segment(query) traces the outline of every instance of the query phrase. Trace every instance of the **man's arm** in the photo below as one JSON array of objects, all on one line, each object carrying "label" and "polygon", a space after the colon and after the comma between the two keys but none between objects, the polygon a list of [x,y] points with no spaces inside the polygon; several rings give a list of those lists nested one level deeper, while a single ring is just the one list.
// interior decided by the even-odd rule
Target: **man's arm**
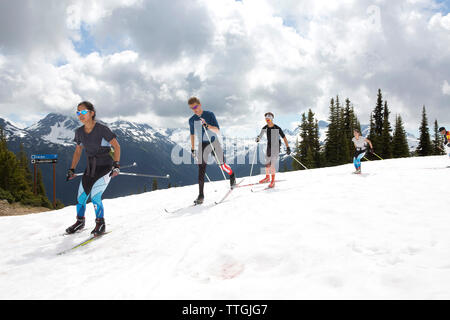
[{"label": "man's arm", "polygon": [[283,140],[286,146],[286,152],[289,156],[291,154],[291,150],[289,146],[288,141],[286,137],[283,137]]},{"label": "man's arm", "polygon": [[190,136],[191,144],[191,150],[195,150],[195,135],[191,134]]},{"label": "man's arm", "polygon": [[217,134],[221,133],[220,132],[220,129],[214,126],[210,125],[208,125],[207,128],[208,129],[212,131]]},{"label": "man's arm", "polygon": [[[200,118],[201,121],[203,126],[207,129],[208,129],[212,131],[216,134],[219,134],[220,132],[220,130],[218,126],[211,125],[206,122],[203,118]],[[215,122],[217,122],[216,120]]]},{"label": "man's arm", "polygon": [[286,137],[283,137],[283,140],[286,146],[286,148],[290,148],[289,147],[288,141]]}]

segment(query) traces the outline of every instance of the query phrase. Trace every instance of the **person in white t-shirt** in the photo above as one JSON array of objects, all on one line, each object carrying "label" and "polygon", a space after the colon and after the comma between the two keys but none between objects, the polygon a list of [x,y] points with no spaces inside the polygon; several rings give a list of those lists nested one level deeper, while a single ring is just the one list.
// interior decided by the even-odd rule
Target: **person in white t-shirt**
[{"label": "person in white t-shirt", "polygon": [[373,153],[373,146],[370,140],[362,136],[359,130],[355,129],[354,128],[353,134],[354,132],[354,137],[352,138],[352,142],[354,143],[356,151],[353,160],[354,165],[356,170],[354,173],[357,174],[361,174],[361,159],[365,156],[367,149],[367,144],[371,145],[370,146],[370,152]]}]

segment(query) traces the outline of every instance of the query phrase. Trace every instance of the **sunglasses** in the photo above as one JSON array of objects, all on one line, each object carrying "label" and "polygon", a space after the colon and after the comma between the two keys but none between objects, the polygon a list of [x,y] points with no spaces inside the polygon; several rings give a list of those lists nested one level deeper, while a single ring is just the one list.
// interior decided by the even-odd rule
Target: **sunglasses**
[{"label": "sunglasses", "polygon": [[85,115],[90,111],[88,110],[80,110],[82,111],[78,111],[76,112],[77,116],[84,115]]},{"label": "sunglasses", "polygon": [[266,119],[265,117],[266,121],[271,121],[274,119],[270,117],[266,117]]},{"label": "sunglasses", "polygon": [[194,110],[198,108],[200,106],[198,105],[194,105],[196,106],[190,108],[193,110]]}]

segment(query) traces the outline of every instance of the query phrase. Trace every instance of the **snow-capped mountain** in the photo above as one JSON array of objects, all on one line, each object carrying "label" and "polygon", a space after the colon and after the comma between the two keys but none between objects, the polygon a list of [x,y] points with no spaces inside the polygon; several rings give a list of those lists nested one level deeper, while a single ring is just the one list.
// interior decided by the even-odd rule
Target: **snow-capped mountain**
[{"label": "snow-capped mountain", "polygon": [[26,136],[27,134],[26,130],[21,129],[17,127],[10,122],[6,120],[0,118],[0,128],[2,128],[5,135],[8,140],[10,139],[17,138],[22,138]]},{"label": "snow-capped mountain", "polygon": [[36,138],[41,139],[45,141],[50,143],[57,144],[65,146],[73,146],[74,130],[79,127],[79,123],[77,119],[58,114],[50,113],[46,117],[35,124],[25,129],[30,135]]}]

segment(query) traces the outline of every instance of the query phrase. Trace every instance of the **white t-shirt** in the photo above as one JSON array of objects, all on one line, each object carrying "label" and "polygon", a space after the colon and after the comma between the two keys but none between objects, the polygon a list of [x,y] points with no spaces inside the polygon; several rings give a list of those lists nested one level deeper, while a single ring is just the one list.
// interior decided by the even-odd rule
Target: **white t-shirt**
[{"label": "white t-shirt", "polygon": [[365,149],[367,144],[365,140],[367,139],[361,135],[358,140],[354,137],[352,139],[353,143],[354,143],[356,148],[359,149]]}]

